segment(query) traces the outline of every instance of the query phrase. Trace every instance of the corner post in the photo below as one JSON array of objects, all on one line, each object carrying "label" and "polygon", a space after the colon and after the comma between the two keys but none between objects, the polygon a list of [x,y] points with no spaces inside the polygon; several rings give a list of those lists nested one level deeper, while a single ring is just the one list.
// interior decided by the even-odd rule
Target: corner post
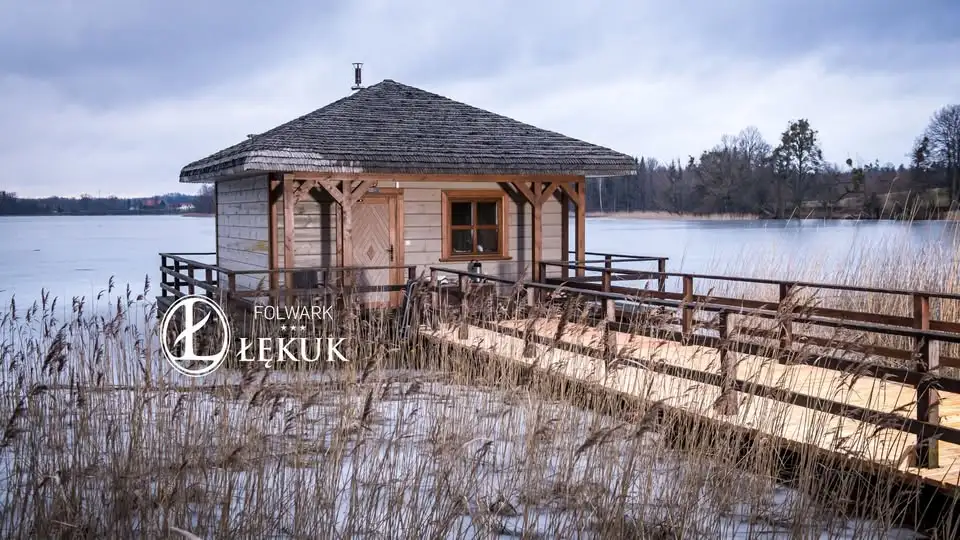
[{"label": "corner post", "polygon": [[160,255],[161,261],[160,267],[161,271],[160,275],[161,291],[161,296],[165,297],[168,296],[168,292],[164,286],[168,284],[167,275],[164,271],[168,268],[167,261],[167,257],[162,254]]}]

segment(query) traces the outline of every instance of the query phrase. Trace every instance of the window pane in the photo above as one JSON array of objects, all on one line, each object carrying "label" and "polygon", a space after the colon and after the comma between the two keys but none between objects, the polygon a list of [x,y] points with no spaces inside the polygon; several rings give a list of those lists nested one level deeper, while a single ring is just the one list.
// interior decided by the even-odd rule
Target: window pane
[{"label": "window pane", "polygon": [[499,218],[498,203],[494,202],[477,202],[477,225],[498,225]]},{"label": "window pane", "polygon": [[473,203],[469,202],[453,202],[451,205],[451,225],[472,225],[472,207]]},{"label": "window pane", "polygon": [[469,229],[464,230],[453,230],[451,235],[452,243],[452,253],[457,254],[466,254],[473,253],[473,230]]},{"label": "window pane", "polygon": [[483,253],[498,253],[500,249],[499,242],[499,229],[478,229],[477,234],[478,252]]}]

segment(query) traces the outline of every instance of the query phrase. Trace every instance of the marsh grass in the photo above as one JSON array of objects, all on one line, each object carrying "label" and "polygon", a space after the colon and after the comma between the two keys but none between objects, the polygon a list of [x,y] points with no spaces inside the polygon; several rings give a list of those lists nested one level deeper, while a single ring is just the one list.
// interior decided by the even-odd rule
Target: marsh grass
[{"label": "marsh grass", "polygon": [[[433,345],[397,334],[393,319],[342,309],[331,327],[315,329],[347,338],[342,349],[349,362],[288,365],[273,368],[230,366],[200,380],[177,375],[160,359],[157,349],[156,314],[146,282],[141,293],[116,293],[112,284],[89,305],[79,298],[66,307],[47,297],[25,309],[12,302],[0,316],[0,428],[1,536],[87,538],[179,537],[260,538],[461,538],[505,537],[550,538],[885,537],[899,532],[917,495],[891,476],[868,481],[859,470],[839,459],[826,468],[812,450],[788,462],[772,438],[753,438],[703,418],[679,412],[653,396],[660,389],[649,386],[630,401],[586,386],[573,386],[553,369],[532,370],[516,364],[492,361],[477,350]],[[518,291],[516,302],[487,307],[479,316],[495,320],[518,318],[522,299]],[[451,321],[460,316],[454,306],[433,306],[419,322]],[[567,309],[571,325],[590,323],[586,305]],[[236,331],[275,336],[276,326],[260,323]],[[556,307],[545,307],[538,317],[554,319]],[[783,414],[774,406],[763,414]],[[606,369],[619,370],[613,358]]]}]

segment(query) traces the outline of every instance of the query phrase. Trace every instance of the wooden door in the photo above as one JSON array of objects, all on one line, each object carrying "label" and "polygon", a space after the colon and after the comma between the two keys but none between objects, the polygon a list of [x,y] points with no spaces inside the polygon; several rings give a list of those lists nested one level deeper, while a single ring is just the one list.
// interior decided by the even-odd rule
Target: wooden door
[{"label": "wooden door", "polygon": [[[361,267],[381,267],[402,265],[402,249],[399,249],[400,233],[398,226],[398,198],[396,193],[367,193],[354,207],[352,234],[354,265]],[[367,269],[357,274],[357,286],[382,286],[403,284],[403,269]],[[402,292],[372,292],[361,294],[361,300],[364,304],[382,307],[398,307]]]}]

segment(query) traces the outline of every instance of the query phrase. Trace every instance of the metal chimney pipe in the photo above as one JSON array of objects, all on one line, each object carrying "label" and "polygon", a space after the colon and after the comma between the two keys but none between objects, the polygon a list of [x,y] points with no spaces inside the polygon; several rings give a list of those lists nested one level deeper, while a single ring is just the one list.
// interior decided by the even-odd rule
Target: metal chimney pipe
[{"label": "metal chimney pipe", "polygon": [[362,67],[363,63],[353,63],[355,75],[355,84],[351,89],[354,91],[364,88],[362,86]]}]

